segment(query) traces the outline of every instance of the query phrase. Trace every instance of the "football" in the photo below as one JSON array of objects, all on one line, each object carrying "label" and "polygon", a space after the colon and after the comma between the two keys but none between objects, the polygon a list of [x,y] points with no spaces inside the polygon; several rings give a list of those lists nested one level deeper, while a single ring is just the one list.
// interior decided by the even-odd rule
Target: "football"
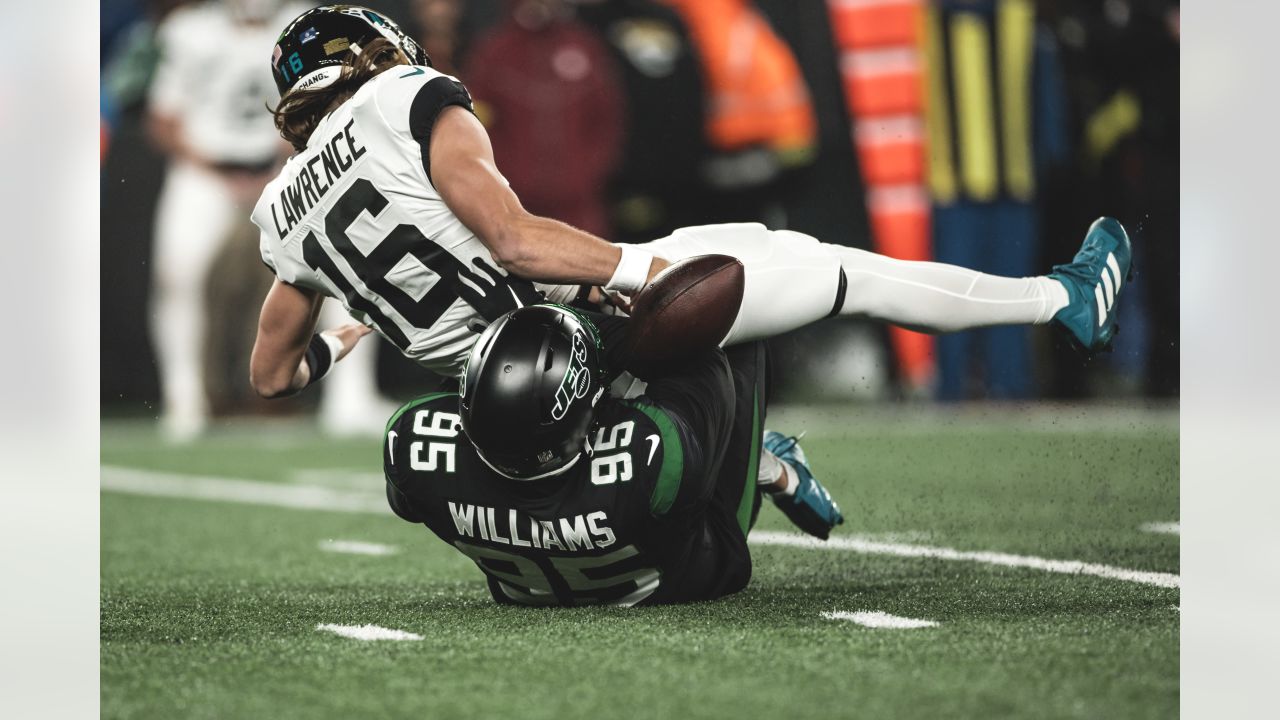
[{"label": "football", "polygon": [[741,262],[731,256],[711,254],[692,257],[672,263],[635,297],[629,336],[626,369],[641,378],[668,370],[690,356],[718,345],[731,328],[741,306],[745,284],[745,272]]}]

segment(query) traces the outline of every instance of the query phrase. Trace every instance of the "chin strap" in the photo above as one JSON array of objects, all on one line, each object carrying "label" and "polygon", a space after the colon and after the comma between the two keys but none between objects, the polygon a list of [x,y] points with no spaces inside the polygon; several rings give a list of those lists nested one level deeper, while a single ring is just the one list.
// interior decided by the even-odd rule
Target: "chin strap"
[{"label": "chin strap", "polygon": [[475,448],[477,455],[487,467],[503,477],[511,480],[523,482],[539,480],[562,474],[574,467],[580,458],[585,454],[589,454],[589,450],[584,452],[580,452],[576,455],[567,463],[560,467],[544,473],[529,477],[521,477],[509,474],[491,463],[478,448]]}]

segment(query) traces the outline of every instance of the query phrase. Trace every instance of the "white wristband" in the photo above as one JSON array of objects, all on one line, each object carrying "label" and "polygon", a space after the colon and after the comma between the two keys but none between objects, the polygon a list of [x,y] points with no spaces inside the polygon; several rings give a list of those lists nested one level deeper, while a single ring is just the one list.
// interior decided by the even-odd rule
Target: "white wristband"
[{"label": "white wristband", "polygon": [[603,288],[607,291],[616,292],[630,296],[635,294],[643,288],[647,282],[654,255],[635,246],[623,244],[618,246],[621,250],[621,257],[610,280]]},{"label": "white wristband", "polygon": [[328,332],[323,332],[319,334],[321,339],[329,348],[331,353],[332,361],[335,365],[338,362],[339,356],[343,348],[343,343],[337,336]]}]

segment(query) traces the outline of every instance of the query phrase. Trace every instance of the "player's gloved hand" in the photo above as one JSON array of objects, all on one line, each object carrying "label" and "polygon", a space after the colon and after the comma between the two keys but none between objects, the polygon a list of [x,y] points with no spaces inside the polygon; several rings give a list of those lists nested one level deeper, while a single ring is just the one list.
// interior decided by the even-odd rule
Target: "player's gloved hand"
[{"label": "player's gloved hand", "polygon": [[480,258],[473,258],[472,264],[478,272],[472,272],[464,268],[459,268],[455,289],[459,297],[476,310],[482,317],[491,322],[507,312],[517,308],[543,302],[542,296],[530,283],[514,279],[506,276]]}]

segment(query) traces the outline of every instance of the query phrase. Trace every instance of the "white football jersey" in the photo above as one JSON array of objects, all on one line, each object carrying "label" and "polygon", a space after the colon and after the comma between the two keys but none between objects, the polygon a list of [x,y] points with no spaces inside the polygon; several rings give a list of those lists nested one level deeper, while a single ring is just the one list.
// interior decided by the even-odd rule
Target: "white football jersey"
[{"label": "white football jersey", "polygon": [[275,17],[259,25],[238,24],[224,2],[204,2],[175,9],[158,28],[160,56],[148,97],[154,111],[180,119],[184,142],[204,157],[219,163],[261,164],[271,162],[279,153],[281,141],[266,107],[274,107],[278,97],[270,67],[270,59],[279,29],[309,7],[301,3],[285,3]]},{"label": "white football jersey", "polygon": [[501,313],[541,299],[530,282],[507,276],[478,238],[448,208],[432,184],[427,170],[430,132],[440,111],[453,104],[471,109],[471,99],[459,81],[429,67],[400,66],[381,73],[319,123],[306,148],[287,162],[280,175],[267,185],[251,216],[261,230],[261,258],[280,280],[339,299],[354,317],[374,327],[409,357],[439,374],[456,375],[477,336],[466,325],[474,318],[496,319]]}]

